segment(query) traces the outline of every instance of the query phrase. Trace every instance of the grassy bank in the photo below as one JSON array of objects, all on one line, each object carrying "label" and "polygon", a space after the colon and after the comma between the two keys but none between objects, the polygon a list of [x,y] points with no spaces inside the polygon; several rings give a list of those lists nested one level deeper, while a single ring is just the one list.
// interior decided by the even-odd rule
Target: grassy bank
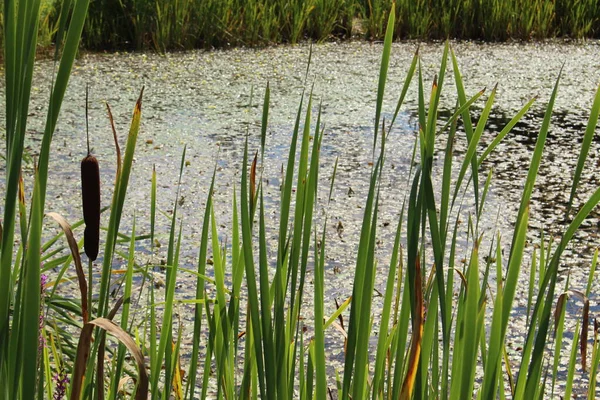
[{"label": "grassy bank", "polygon": [[[150,49],[158,50],[203,48],[232,46],[260,46],[279,43],[293,43],[309,39],[314,41],[355,37],[371,40],[382,40],[392,0],[125,0],[95,0],[90,2],[90,10],[84,30],[82,44],[89,50]],[[543,39],[556,37],[583,38],[600,38],[600,8],[595,0],[397,0],[396,6],[394,39],[470,39],[491,41]],[[43,11],[40,26],[41,43],[49,43],[56,29],[56,12]],[[60,8],[58,0],[53,8]]]},{"label": "grassy bank", "polygon": [[[173,49],[235,45],[253,46],[277,43],[293,43],[307,39],[319,41],[334,37],[347,38],[354,36],[372,40],[383,38],[392,0],[183,0],[179,1],[161,0],[99,0],[92,2],[83,40],[85,46],[92,49],[131,48]],[[560,36],[579,38],[600,37],[600,8],[595,0],[401,0],[396,2],[395,38],[432,39],[454,38],[499,41],[510,39],[539,39]]]},{"label": "grassy bank", "polygon": [[[348,38],[354,35],[368,39],[382,39],[392,0],[275,0],[184,0],[175,2],[167,0],[130,0],[123,2],[112,0],[100,0],[91,3],[91,10],[84,36],[84,44],[90,48],[185,48],[236,45],[250,46],[286,42],[294,43],[300,40],[309,39],[318,41],[336,37]],[[519,39],[538,39],[559,36],[582,38],[600,36],[600,9],[594,0],[466,0],[399,0],[396,9],[395,38],[440,39],[450,38],[496,40]]]},{"label": "grassy bank", "polygon": [[[37,31],[38,29],[37,45],[39,51],[49,51],[55,41],[58,28],[58,12],[56,4],[53,0],[41,0],[40,5]],[[0,47],[4,47],[4,20],[5,22],[4,14],[5,10],[3,6],[0,10]]]},{"label": "grassy bank", "polygon": [[[559,270],[571,239],[600,201],[600,187],[580,202],[579,184],[600,114],[600,88],[593,99],[571,185],[567,228],[557,239],[528,246],[529,208],[551,124],[554,102],[560,86],[559,71],[547,102],[523,185],[512,230],[505,237],[479,228],[494,172],[483,169],[484,162],[537,100],[532,97],[485,148],[481,143],[495,99],[496,89],[466,94],[458,60],[449,45],[445,46],[438,76],[426,82],[417,52],[404,77],[388,77],[395,21],[393,13],[389,16],[379,69],[370,168],[364,174],[369,183],[354,268],[351,296],[334,308],[323,292],[328,263],[327,206],[335,185],[336,167],[324,171],[320,151],[327,138],[321,111],[308,90],[301,97],[293,121],[286,165],[282,167],[278,202],[271,206],[263,198],[263,177],[271,104],[269,84],[262,92],[262,119],[244,148],[239,181],[228,204],[213,203],[215,176],[205,198],[195,266],[180,261],[184,223],[178,213],[179,192],[169,212],[168,244],[157,249],[154,244],[158,196],[163,195],[154,170],[145,216],[150,217],[150,232],[138,232],[135,214],[130,230],[121,225],[132,169],[144,159],[133,160],[142,122],[143,88],[135,105],[124,148],[120,148],[109,105],[106,112],[113,128],[117,158],[115,179],[103,183],[114,186],[111,199],[105,200],[109,224],[101,227],[97,160],[89,154],[82,162],[83,220],[71,224],[53,210],[46,209],[46,188],[52,184],[48,167],[51,144],[88,6],[87,0],[75,1],[52,86],[47,118],[32,186],[26,189],[21,177],[25,135],[30,114],[29,106],[36,41],[37,0],[7,1],[9,18],[5,19],[6,111],[5,191],[0,246],[0,398],[5,399],[193,399],[328,399],[334,391],[339,399],[387,399],[550,398],[559,393],[569,399],[575,381],[585,379],[588,387],[577,387],[578,393],[594,400],[600,357],[600,324],[591,325],[588,299],[593,288],[597,256],[590,267],[588,282],[560,281]],[[380,260],[380,194],[387,189],[384,176],[396,172],[386,161],[386,146],[410,86],[417,87],[419,128],[404,198],[397,206],[396,234],[389,260]],[[450,118],[439,119],[440,98],[453,80],[457,105]],[[386,110],[382,102],[389,78],[405,81],[394,108]],[[183,299],[177,289],[185,272],[195,278],[195,296]],[[163,266],[139,263],[141,245],[166,258]],[[527,310],[515,312],[515,297],[523,292],[522,280],[528,280]],[[44,219],[59,225],[61,233],[44,242]],[[219,208],[230,208],[231,222],[217,223]],[[566,312],[569,298],[582,302],[581,313]],[[341,338],[337,350],[325,345],[333,334]],[[333,367],[333,352],[343,357],[343,367]],[[467,143],[466,151],[453,151],[457,139]],[[385,276],[385,288],[375,288],[376,275]],[[179,186],[187,155],[184,147],[179,170]],[[513,324],[524,314],[528,324],[520,329]],[[178,315],[194,316],[188,324],[178,320]],[[273,230],[268,229],[267,218],[276,222]],[[509,352],[517,341],[520,352]],[[64,288],[71,282],[78,290]],[[323,206],[323,219],[316,218]]]}]

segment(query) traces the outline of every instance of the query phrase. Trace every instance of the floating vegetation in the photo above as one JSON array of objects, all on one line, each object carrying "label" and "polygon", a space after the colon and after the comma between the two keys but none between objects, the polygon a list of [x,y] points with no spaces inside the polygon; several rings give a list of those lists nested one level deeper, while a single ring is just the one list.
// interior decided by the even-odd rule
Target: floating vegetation
[{"label": "floating vegetation", "polygon": [[[5,157],[6,189],[0,260],[0,392],[6,399],[53,398],[67,394],[72,398],[243,398],[283,399],[302,398],[380,399],[540,398],[575,392],[595,399],[600,345],[597,320],[592,325],[589,302],[599,252],[595,252],[586,288],[559,279],[559,269],[571,240],[600,201],[600,187],[578,198],[600,110],[600,90],[596,91],[569,192],[571,205],[565,216],[566,226],[554,243],[541,238],[537,247],[527,245],[532,198],[540,170],[562,75],[558,72],[533,145],[511,232],[504,236],[482,228],[494,173],[483,174],[481,168],[536,100],[527,101],[488,145],[482,142],[499,87],[467,94],[458,59],[449,43],[445,45],[438,74],[429,82],[425,79],[418,51],[413,57],[392,113],[386,114],[384,102],[395,27],[394,7],[388,18],[377,87],[372,143],[364,172],[368,177],[368,190],[361,207],[360,241],[353,256],[352,294],[327,312],[324,289],[329,260],[328,230],[341,237],[349,228],[340,222],[329,225],[328,209],[336,183],[337,160],[330,171],[321,165],[322,150],[327,140],[322,105],[316,106],[312,92],[303,92],[296,112],[285,165],[281,167],[277,204],[267,201],[266,154],[272,90],[266,85],[258,146],[246,135],[238,187],[232,191],[230,205],[215,202],[216,165],[206,194],[195,268],[182,262],[183,219],[178,212],[187,148],[183,150],[172,210],[163,214],[169,222],[164,263],[140,262],[141,251],[137,244],[149,238],[153,256],[163,249],[154,249],[158,173],[153,169],[148,207],[151,213],[150,235],[138,234],[135,214],[130,229],[121,227],[142,117],[143,88],[135,104],[122,156],[111,110],[107,107],[117,152],[113,194],[103,240],[99,286],[86,282],[81,265],[78,227],[88,219],[71,224],[54,212],[47,212],[63,229],[49,240],[42,234],[50,147],[87,7],[85,0],[75,2],[51,98],[48,121],[34,177],[29,220],[25,214],[24,182],[20,179],[22,156],[36,40],[26,29],[36,22],[38,1],[7,2],[8,15],[24,15],[23,25],[15,18],[5,20],[6,60],[7,153]],[[394,173],[386,156],[392,133],[408,89],[417,86],[417,131],[404,199],[399,204],[391,258],[379,258],[380,228],[391,224],[380,215],[386,176]],[[455,84],[456,106],[447,117],[440,118],[440,98],[450,79]],[[515,312],[519,281],[528,276],[526,327],[517,324],[523,312]],[[177,289],[186,273],[194,278],[194,296],[181,296]],[[81,295],[64,294],[73,262]],[[231,209],[231,223],[217,221],[217,212],[222,206]],[[583,303],[582,315],[566,312],[569,300]],[[511,330],[521,330],[518,352],[513,352]],[[99,197],[91,213],[90,224],[98,219]],[[327,344],[333,334],[340,338],[338,350]],[[385,277],[385,289],[376,288],[377,275]],[[189,329],[185,326],[183,312],[193,315]],[[91,191],[100,188],[94,168]],[[329,187],[320,188],[321,176],[330,177]],[[15,241],[16,225],[22,230],[22,241]],[[336,353],[342,357],[343,366],[333,364]],[[459,152],[454,145],[460,140],[467,145]],[[55,248],[66,240],[69,251]],[[42,282],[41,271],[52,275]]]}]

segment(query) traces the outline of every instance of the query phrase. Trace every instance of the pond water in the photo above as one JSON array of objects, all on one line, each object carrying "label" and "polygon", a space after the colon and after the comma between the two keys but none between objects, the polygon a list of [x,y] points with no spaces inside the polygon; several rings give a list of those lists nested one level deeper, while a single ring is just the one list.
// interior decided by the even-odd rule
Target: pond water
[{"label": "pond water", "polygon": [[[73,222],[80,218],[79,163],[86,153],[84,100],[86,83],[90,88],[90,127],[92,151],[99,159],[103,182],[103,204],[109,204],[114,177],[115,153],[104,102],[111,104],[123,147],[133,106],[141,87],[145,86],[142,123],[122,230],[128,232],[135,211],[138,232],[149,233],[150,177],[154,165],[158,175],[158,208],[168,212],[177,200],[183,224],[182,260],[185,268],[195,268],[200,237],[201,219],[213,169],[217,167],[215,205],[224,243],[230,231],[232,192],[239,184],[244,141],[248,131],[250,152],[258,150],[263,96],[267,81],[272,89],[263,183],[273,226],[276,222],[281,165],[286,162],[294,120],[304,87],[309,49],[307,45],[246,49],[176,53],[163,56],[152,54],[87,54],[76,61],[52,147],[47,210],[59,212]],[[481,230],[489,241],[498,229],[505,238],[510,238],[530,158],[546,105],[561,67],[563,71],[548,141],[532,202],[530,244],[535,244],[542,229],[548,235],[557,235],[565,229],[564,214],[580,144],[600,75],[600,41],[580,43],[548,42],[532,44],[453,43],[468,95],[498,83],[496,101],[482,142],[487,145],[518,110],[533,96],[539,96],[536,104],[486,162],[480,176],[482,183],[490,167],[494,174]],[[307,83],[314,86],[314,123],[319,102],[322,106],[322,120],[325,125],[321,161],[321,186],[316,227],[321,229],[325,208],[329,217],[326,271],[326,314],[336,309],[334,299],[346,299],[351,293],[354,262],[370,169],[375,101],[382,44],[352,42],[314,45]],[[382,292],[392,243],[406,189],[416,131],[416,84],[415,80],[388,142],[386,166],[383,177],[378,249],[379,267],[376,288]],[[419,46],[427,92],[438,69],[444,44],[394,43],[384,104],[384,116],[391,117],[413,54]],[[600,245],[599,213],[594,213],[565,254],[561,275],[571,274],[571,287],[584,291],[593,250]],[[28,143],[30,154],[35,155],[39,146],[53,63],[44,60],[38,64],[34,81]],[[600,140],[595,136],[576,205],[580,205],[600,183],[597,173],[600,162]],[[454,106],[456,98],[452,75],[449,69],[441,104],[446,116]],[[159,215],[158,259],[166,257],[168,219]],[[194,292],[194,277],[182,273],[176,298],[186,298]],[[524,337],[524,316],[521,310],[512,329],[516,348]],[[340,164],[330,205],[326,205],[330,174],[337,156]],[[181,154],[187,144],[186,162],[179,199],[175,199]],[[334,334],[327,340],[333,354],[341,354],[343,340]],[[526,278],[514,302],[519,311],[526,307]],[[600,313],[596,295],[591,300],[591,315]],[[464,140],[458,139],[457,152],[465,151]],[[472,206],[465,199],[463,220]],[[474,108],[476,115],[484,104],[481,99]],[[140,253],[148,252],[147,243],[140,246]],[[528,274],[528,265],[523,266],[524,279]],[[446,146],[444,136],[437,147]],[[576,316],[580,310],[574,305],[572,312]]]}]

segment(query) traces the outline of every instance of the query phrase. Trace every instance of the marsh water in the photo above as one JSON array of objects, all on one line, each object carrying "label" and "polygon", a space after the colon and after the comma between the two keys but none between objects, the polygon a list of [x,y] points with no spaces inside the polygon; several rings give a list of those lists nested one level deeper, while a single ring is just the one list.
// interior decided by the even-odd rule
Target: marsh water
[{"label": "marsh water", "polygon": [[[153,165],[158,173],[158,207],[168,214],[176,201],[183,226],[182,267],[195,269],[204,206],[212,173],[216,166],[215,208],[223,244],[229,241],[233,192],[239,185],[244,143],[247,133],[252,154],[259,146],[262,100],[267,81],[272,89],[263,178],[270,225],[277,223],[281,167],[287,160],[294,120],[303,91],[313,87],[313,124],[320,103],[325,128],[321,156],[321,182],[316,227],[320,230],[327,213],[326,313],[333,313],[336,299],[343,301],[351,294],[354,263],[372,158],[373,124],[382,44],[350,42],[314,45],[307,75],[308,45],[165,54],[84,54],[75,65],[53,142],[46,210],[57,211],[73,222],[81,218],[80,201],[79,163],[86,153],[84,100],[86,84],[90,89],[90,124],[91,146],[100,163],[103,182],[103,204],[109,205],[116,158],[105,102],[110,103],[123,147],[133,106],[141,88],[145,86],[142,122],[122,229],[128,234],[135,213],[138,234],[149,233],[150,181]],[[548,236],[560,234],[565,228],[565,214],[573,173],[595,90],[600,80],[600,41],[580,42],[547,42],[531,44],[485,44],[465,42],[453,44],[468,95],[498,83],[497,97],[482,142],[487,145],[519,109],[534,96],[539,97],[534,106],[483,165],[481,181],[493,167],[493,177],[480,229],[490,241],[498,230],[508,247],[529,162],[547,102],[562,66],[563,70],[548,141],[531,206],[529,256],[542,231]],[[394,234],[405,195],[416,133],[416,80],[389,136],[381,197],[376,288],[382,293]],[[439,68],[443,43],[394,43],[384,104],[384,117],[391,117],[414,52],[419,48],[427,93]],[[571,288],[585,290],[593,250],[600,245],[599,213],[595,212],[586,222],[561,263],[561,276],[570,275]],[[34,157],[38,150],[53,63],[42,60],[36,68],[27,151]],[[595,135],[575,206],[580,205],[599,184],[600,140]],[[149,241],[139,243],[139,261],[159,264],[166,254],[169,220],[159,213],[155,254],[151,256]],[[509,351],[515,356],[524,336],[527,279],[523,279],[516,298],[516,322],[511,329],[516,343]],[[453,109],[456,97],[450,68],[442,97],[442,119]],[[195,276],[181,273],[176,296],[181,300],[195,294]],[[333,356],[343,351],[343,339],[332,332],[327,342]],[[187,146],[181,189],[177,198],[178,173],[183,147]],[[339,165],[332,197],[328,204],[329,180],[337,157]],[[463,206],[464,230],[471,207],[467,191]],[[599,313],[598,296],[591,297],[591,315]],[[458,133],[457,154],[465,150],[463,134]],[[473,111],[476,117],[485,102],[480,99]],[[459,257],[466,257],[468,245],[465,239]],[[578,314],[578,304],[571,306],[573,320]],[[178,310],[184,322],[190,314],[182,309]],[[445,136],[440,136],[439,149],[445,147]],[[523,277],[528,277],[528,265],[523,266]],[[157,280],[164,273],[155,268]]]}]

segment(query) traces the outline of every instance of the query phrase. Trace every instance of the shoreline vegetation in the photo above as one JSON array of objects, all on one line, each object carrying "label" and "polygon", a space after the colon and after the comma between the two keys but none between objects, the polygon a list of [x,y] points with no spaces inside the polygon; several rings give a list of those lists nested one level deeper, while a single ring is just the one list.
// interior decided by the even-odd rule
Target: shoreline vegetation
[{"label": "shoreline vegetation", "polygon": [[[129,133],[117,132],[108,103],[107,113],[115,140],[116,172],[112,198],[104,201],[109,223],[98,231],[100,202],[95,162],[89,152],[82,172],[85,220],[68,222],[46,202],[52,143],[87,12],[88,0],[75,0],[70,18],[63,14],[57,42],[61,52],[51,84],[47,118],[31,185],[22,177],[27,123],[39,115],[29,112],[36,47],[39,0],[5,0],[5,26],[6,154],[2,157],[5,188],[0,229],[0,399],[211,399],[428,399],[535,399],[576,396],[595,400],[600,366],[600,322],[589,311],[598,257],[596,249],[587,283],[560,279],[560,269],[573,237],[600,202],[600,187],[581,197],[582,172],[592,168],[590,150],[600,116],[600,87],[596,90],[578,153],[565,218],[569,225],[555,240],[542,237],[536,247],[528,244],[530,206],[550,129],[562,71],[557,74],[550,98],[541,100],[546,108],[530,158],[512,233],[501,235],[480,228],[494,172],[482,164],[538,99],[533,96],[483,150],[482,135],[486,134],[498,87],[467,94],[455,52],[446,41],[437,77],[425,79],[417,51],[404,77],[388,76],[396,14],[390,12],[378,72],[370,170],[364,172],[369,182],[355,261],[352,295],[334,308],[325,299],[324,287],[329,261],[327,205],[336,184],[337,161],[330,170],[320,162],[322,141],[326,141],[326,117],[307,88],[298,101],[286,165],[282,167],[279,205],[274,211],[263,197],[263,176],[271,102],[269,83],[261,93],[262,111],[260,127],[247,132],[239,183],[231,193],[230,205],[213,202],[217,165],[206,196],[195,265],[183,262],[182,235],[186,227],[178,210],[178,190],[169,217],[168,246],[154,246],[158,196],[164,195],[153,168],[148,205],[151,232],[136,229],[136,214],[130,229],[121,224],[128,193],[137,189],[130,181],[142,119],[143,87],[133,109]],[[410,86],[418,88],[417,116],[419,125],[399,216],[390,260],[379,260],[380,195],[387,189],[384,176],[392,173],[386,159],[386,146]],[[440,118],[440,97],[447,88],[456,89],[457,103],[450,119]],[[150,244],[152,253],[167,254],[164,265],[139,263],[139,241]],[[404,80],[395,108],[384,106],[385,85],[391,79]],[[177,289],[184,273],[194,275],[196,293],[192,298],[182,298]],[[338,334],[343,366],[332,372],[330,336]],[[526,311],[516,309],[524,277],[528,283]],[[231,222],[220,225],[215,217],[222,207],[231,207]],[[58,224],[60,232],[45,242],[46,220]],[[183,147],[177,187],[182,186],[187,147]],[[185,311],[194,317],[185,330],[179,315]],[[387,276],[384,290],[375,288],[376,275]],[[467,151],[455,151],[455,139],[467,142]],[[279,227],[268,231],[266,218],[274,218]],[[324,222],[316,223],[320,205],[325,206]],[[310,54],[303,87],[309,88]],[[525,313],[526,325],[516,326],[520,313]],[[582,303],[574,313],[568,302]],[[510,351],[516,341],[520,351]]]},{"label": "shoreline vegetation", "polygon": [[[81,45],[85,50],[102,51],[127,50],[154,50],[159,52],[200,48],[217,48],[235,46],[257,47],[283,43],[296,43],[308,40],[315,42],[356,38],[368,40],[382,40],[393,0],[118,0],[92,0],[82,35]],[[523,40],[538,40],[552,38],[600,38],[600,8],[595,0],[396,0],[394,39],[443,40],[447,39],[496,41]],[[38,45],[43,48],[52,44],[58,31],[61,0],[43,0],[40,16]]]}]

